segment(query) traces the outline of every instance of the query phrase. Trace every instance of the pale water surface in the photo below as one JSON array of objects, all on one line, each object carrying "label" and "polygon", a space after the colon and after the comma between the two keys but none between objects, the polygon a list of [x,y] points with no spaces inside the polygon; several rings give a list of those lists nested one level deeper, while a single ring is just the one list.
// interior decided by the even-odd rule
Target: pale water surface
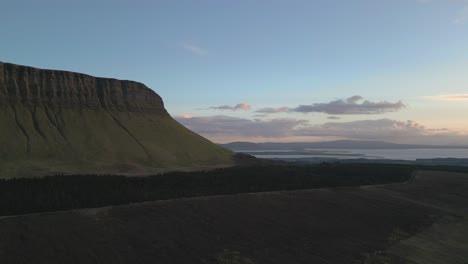
[{"label": "pale water surface", "polygon": [[328,150],[320,149],[322,150],[312,149],[310,154],[298,155],[292,154],[288,156],[288,152],[295,152],[293,151],[280,151],[285,153],[283,154],[276,154],[270,155],[267,153],[273,151],[241,151],[247,153],[259,158],[275,158],[286,159],[291,158],[295,159],[302,158],[326,158],[349,159],[363,158],[370,159],[380,159],[403,160],[430,159],[441,158],[447,158],[468,159],[468,149],[338,149]]}]

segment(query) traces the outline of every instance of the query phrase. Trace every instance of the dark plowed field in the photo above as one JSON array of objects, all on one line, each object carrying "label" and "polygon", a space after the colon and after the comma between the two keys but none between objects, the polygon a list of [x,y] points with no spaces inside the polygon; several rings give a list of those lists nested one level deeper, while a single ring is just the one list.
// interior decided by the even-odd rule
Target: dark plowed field
[{"label": "dark plowed field", "polygon": [[[134,205],[35,215],[0,218],[0,263],[207,263],[364,263],[464,263],[468,262],[468,236],[462,236],[463,232],[468,232],[467,214],[468,210],[468,175],[454,173],[425,171],[418,173],[410,183],[384,186],[345,188],[235,195],[154,202]],[[439,252],[427,262],[425,252]],[[426,248],[433,241],[435,245]]]}]

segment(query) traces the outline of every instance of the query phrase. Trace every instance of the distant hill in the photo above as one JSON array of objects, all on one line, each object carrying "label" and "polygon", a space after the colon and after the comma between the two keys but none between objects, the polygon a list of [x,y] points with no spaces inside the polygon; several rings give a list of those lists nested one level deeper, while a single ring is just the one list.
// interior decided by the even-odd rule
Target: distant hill
[{"label": "distant hill", "polygon": [[220,166],[233,164],[233,153],[190,131],[174,120],[167,112],[160,96],[144,85],[138,82],[94,77],[88,75],[64,71],[46,70],[0,62],[0,178],[34,176],[54,174],[92,173],[147,174],[173,168],[205,166]]},{"label": "distant hill", "polygon": [[405,144],[398,144],[379,141],[366,141],[344,140],[337,140],[339,141],[315,142],[301,142],[279,143],[270,142],[268,143],[235,142],[220,145],[234,151],[257,150],[291,150],[314,149],[413,149],[436,148],[466,149],[468,146],[443,146],[427,145]]}]

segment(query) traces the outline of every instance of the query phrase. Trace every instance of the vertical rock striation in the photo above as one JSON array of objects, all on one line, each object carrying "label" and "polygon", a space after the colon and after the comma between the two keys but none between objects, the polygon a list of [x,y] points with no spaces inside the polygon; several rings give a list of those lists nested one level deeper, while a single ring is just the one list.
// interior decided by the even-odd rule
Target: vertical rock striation
[{"label": "vertical rock striation", "polygon": [[65,108],[78,110],[85,109],[102,109],[116,111],[147,112],[167,115],[161,97],[153,91],[141,83],[130,81],[124,81],[107,78],[98,78],[83,74],[65,71],[45,70],[35,68],[0,62],[0,101],[2,106],[10,104],[20,103],[29,107],[44,106],[52,108]]},{"label": "vertical rock striation", "polygon": [[0,178],[23,176],[38,176],[50,174],[94,173],[147,174],[180,167],[218,166],[232,164],[232,153],[214,144],[185,128],[170,117],[165,108],[161,97],[143,84],[137,82],[95,77],[78,73],[64,71],[46,70],[0,62]]}]

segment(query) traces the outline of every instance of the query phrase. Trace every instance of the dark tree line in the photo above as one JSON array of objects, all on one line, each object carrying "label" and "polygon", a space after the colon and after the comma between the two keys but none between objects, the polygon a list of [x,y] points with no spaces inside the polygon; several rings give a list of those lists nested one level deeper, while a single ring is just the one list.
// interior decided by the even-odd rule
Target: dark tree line
[{"label": "dark tree line", "polygon": [[197,172],[175,172],[146,177],[131,177],[104,175],[49,176],[49,177],[4,180],[0,180],[0,215],[11,215],[54,211],[125,204],[139,202],[189,197],[284,190],[294,190],[314,188],[352,186],[401,182],[408,180],[415,166],[409,165],[373,164],[324,164],[314,166],[277,165],[237,167]]}]

